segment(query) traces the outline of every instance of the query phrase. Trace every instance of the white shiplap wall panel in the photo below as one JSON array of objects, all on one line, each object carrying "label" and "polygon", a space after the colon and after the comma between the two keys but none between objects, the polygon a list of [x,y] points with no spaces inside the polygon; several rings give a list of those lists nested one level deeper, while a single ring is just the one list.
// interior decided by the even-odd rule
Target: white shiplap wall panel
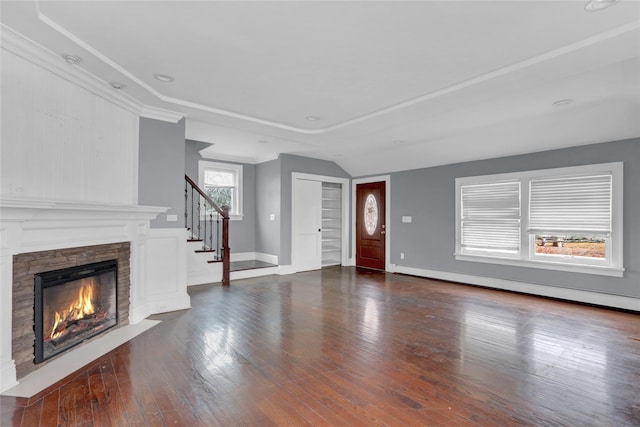
[{"label": "white shiplap wall panel", "polygon": [[109,204],[137,204],[137,182],[138,116],[51,72],[10,52],[2,50],[2,137],[0,150],[1,164],[1,198],[10,198]]}]

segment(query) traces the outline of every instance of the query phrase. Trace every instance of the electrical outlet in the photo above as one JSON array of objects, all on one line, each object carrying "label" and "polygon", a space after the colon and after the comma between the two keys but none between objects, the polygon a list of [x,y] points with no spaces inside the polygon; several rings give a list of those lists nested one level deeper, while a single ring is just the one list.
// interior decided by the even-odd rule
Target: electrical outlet
[{"label": "electrical outlet", "polygon": [[400,253],[400,258],[403,259],[404,259],[404,253]]}]

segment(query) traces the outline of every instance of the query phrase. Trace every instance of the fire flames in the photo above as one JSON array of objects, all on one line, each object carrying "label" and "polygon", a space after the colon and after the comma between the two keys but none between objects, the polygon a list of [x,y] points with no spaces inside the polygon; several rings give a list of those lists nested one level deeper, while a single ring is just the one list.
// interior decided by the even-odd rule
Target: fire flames
[{"label": "fire flames", "polygon": [[94,287],[93,280],[89,283],[82,286],[79,290],[77,299],[70,304],[68,309],[63,309],[61,312],[55,311],[55,321],[49,339],[55,339],[64,334],[69,324],[75,320],[79,320],[87,316],[94,314],[96,310],[92,301],[94,297],[93,295]]}]

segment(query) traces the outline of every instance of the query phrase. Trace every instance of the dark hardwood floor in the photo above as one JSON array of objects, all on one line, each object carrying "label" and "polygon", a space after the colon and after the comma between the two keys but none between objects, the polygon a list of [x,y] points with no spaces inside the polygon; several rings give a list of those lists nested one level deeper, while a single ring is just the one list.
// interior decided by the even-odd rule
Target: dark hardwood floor
[{"label": "dark hardwood floor", "polygon": [[190,288],[193,309],[153,317],[164,321],[31,399],[1,397],[1,426],[175,426],[293,425],[378,426],[461,426],[468,425],[611,426],[640,425],[640,315],[474,287],[370,271],[339,267],[287,276],[274,276],[234,281],[228,289],[215,284]]}]

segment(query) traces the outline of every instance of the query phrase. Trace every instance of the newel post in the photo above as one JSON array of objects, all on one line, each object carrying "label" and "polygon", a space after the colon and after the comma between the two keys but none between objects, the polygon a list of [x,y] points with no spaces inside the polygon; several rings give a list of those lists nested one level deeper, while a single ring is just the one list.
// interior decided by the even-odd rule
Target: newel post
[{"label": "newel post", "polygon": [[230,286],[230,251],[228,242],[229,240],[229,206],[222,206],[223,214],[222,241],[223,268],[222,281],[222,286]]}]

